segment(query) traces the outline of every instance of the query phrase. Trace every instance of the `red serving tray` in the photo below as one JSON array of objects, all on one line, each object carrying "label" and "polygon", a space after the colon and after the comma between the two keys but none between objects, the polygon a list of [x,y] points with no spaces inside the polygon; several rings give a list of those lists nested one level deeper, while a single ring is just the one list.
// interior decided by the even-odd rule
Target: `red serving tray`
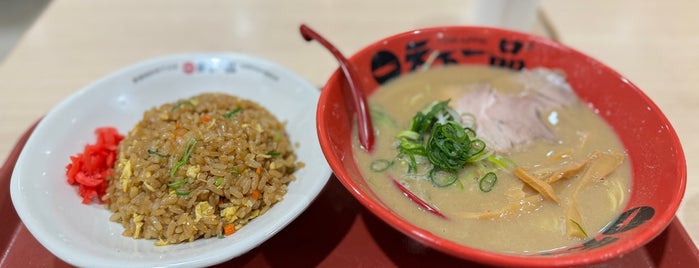
[{"label": "red serving tray", "polygon": [[[253,250],[217,267],[417,267],[486,267],[479,264],[458,259],[424,246],[390,227],[361,206],[333,175],[321,193],[308,209],[289,225],[269,240]],[[0,267],[71,267],[39,244],[18,218],[10,199],[9,188],[12,171],[19,155],[28,137],[33,130],[33,125],[19,140],[0,170]],[[676,217],[665,231],[645,246],[621,257],[591,267],[699,267],[699,251],[679,221]]]}]

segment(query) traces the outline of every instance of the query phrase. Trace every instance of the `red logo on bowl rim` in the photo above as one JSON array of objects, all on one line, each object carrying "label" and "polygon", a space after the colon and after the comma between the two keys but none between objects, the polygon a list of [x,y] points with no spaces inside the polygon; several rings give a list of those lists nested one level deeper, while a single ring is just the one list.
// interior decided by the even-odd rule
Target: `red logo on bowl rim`
[{"label": "red logo on bowl rim", "polygon": [[182,69],[185,74],[190,74],[194,72],[195,68],[193,63],[191,62],[185,62],[183,65]]}]

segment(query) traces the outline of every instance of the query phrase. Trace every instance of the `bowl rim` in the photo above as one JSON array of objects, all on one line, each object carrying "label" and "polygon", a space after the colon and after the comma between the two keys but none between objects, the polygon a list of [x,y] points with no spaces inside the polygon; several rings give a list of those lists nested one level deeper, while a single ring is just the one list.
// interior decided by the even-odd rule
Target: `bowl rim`
[{"label": "bowl rim", "polygon": [[643,231],[632,237],[621,242],[617,242],[613,252],[594,250],[579,254],[566,254],[553,256],[539,255],[520,255],[501,253],[479,249],[457,243],[433,234],[427,230],[414,226],[397,215],[381,206],[380,202],[369,197],[358,184],[353,181],[343,167],[341,160],[335,158],[326,126],[328,120],[322,110],[322,105],[328,103],[331,82],[342,78],[341,69],[334,71],[323,87],[316,112],[316,119],[318,135],[323,152],[337,178],[348,191],[365,207],[384,222],[406,235],[432,248],[457,257],[486,264],[513,266],[561,266],[586,265],[602,262],[633,251],[649,242],[661,233],[672,221],[685,193],[687,172],[685,156],[678,135],[667,118],[653,101],[638,87],[619,73],[596,59],[573,48],[556,41],[540,36],[528,33],[498,28],[482,26],[436,26],[409,30],[382,38],[361,48],[347,59],[351,62],[363,51],[371,50],[393,40],[405,38],[415,34],[434,33],[449,31],[464,31],[472,33],[488,34],[490,32],[513,35],[523,37],[528,41],[540,43],[574,54],[588,60],[588,64],[594,64],[605,72],[621,79],[649,106],[666,126],[671,138],[671,143],[677,145],[677,168],[680,185],[677,189],[673,199],[668,201],[668,209],[661,211],[656,211],[653,222],[645,222]]}]

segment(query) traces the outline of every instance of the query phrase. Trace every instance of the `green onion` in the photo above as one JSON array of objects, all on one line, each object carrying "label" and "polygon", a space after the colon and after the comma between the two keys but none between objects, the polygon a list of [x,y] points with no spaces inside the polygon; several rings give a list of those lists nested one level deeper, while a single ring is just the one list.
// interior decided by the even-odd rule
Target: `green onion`
[{"label": "green onion", "polygon": [[[437,167],[444,170],[454,171],[464,166],[470,157],[474,155],[472,152],[476,150],[471,144],[472,143],[462,127],[457,123],[453,121],[449,121],[444,124],[436,124],[433,129],[427,145],[427,156],[431,163]],[[481,151],[485,148],[483,143],[482,146],[478,145]]]},{"label": "green onion", "polygon": [[225,118],[229,118],[243,110],[239,107],[226,113],[224,115]]},{"label": "green onion", "polygon": [[464,189],[463,185],[461,181],[472,182],[476,176],[476,172],[472,171],[468,171],[463,178],[458,180],[458,181],[460,185],[460,189]]},{"label": "green onion", "polygon": [[414,131],[409,130],[405,130],[400,132],[399,132],[396,137],[399,138],[405,138],[411,140],[418,140],[420,136],[420,134]]},{"label": "green onion", "polygon": [[223,183],[223,177],[220,177],[216,179],[214,183],[214,185],[218,187],[219,186]]},{"label": "green onion", "polygon": [[409,157],[408,168],[408,173],[416,173],[417,171],[417,162],[414,155],[413,154],[409,154],[408,157]]},{"label": "green onion", "polygon": [[413,119],[411,123],[410,131],[411,130],[421,134],[420,136],[423,137],[426,132],[432,128],[438,120],[438,115],[442,115],[448,120],[455,120],[450,115],[448,104],[450,100],[445,100],[434,104],[426,109],[417,113]]},{"label": "green onion", "polygon": [[465,129],[464,127],[464,131],[470,139],[474,139],[476,138],[476,134],[475,130],[471,129],[473,128],[466,127]]},{"label": "green onion", "polygon": [[180,187],[188,182],[188,179],[186,178],[179,181],[168,184],[167,186],[170,188],[176,189]]},{"label": "green onion", "polygon": [[[457,172],[468,163],[483,166],[481,161],[492,155],[492,151],[486,150],[486,145],[484,141],[477,138],[476,132],[472,127],[475,123],[475,117],[471,116],[474,122],[466,124],[462,123],[462,116],[449,106],[450,100],[432,102],[431,105],[415,114],[410,123],[409,129],[401,131],[396,135],[398,154],[397,158],[408,163],[408,173],[418,173],[418,161],[423,162],[419,157],[425,157],[431,166],[427,175],[428,179],[437,187],[446,187],[458,181]],[[498,177],[493,173],[489,174],[479,181],[482,191],[491,191]],[[372,169],[381,170],[379,163],[386,164],[381,162],[372,163]]]},{"label": "green onion", "polygon": [[409,139],[401,139],[398,148],[401,155],[408,157],[408,173],[412,173],[417,172],[417,161],[415,156],[426,156],[426,152],[424,146],[420,143],[408,140]]},{"label": "green onion", "polygon": [[398,125],[396,121],[387,113],[381,109],[373,106],[370,106],[370,113],[372,121],[375,125],[388,125],[394,127]]},{"label": "green onion", "polygon": [[[433,184],[439,187],[446,187],[451,185],[455,183],[458,179],[456,172],[443,171],[438,169],[439,168],[432,168],[428,174],[428,177]],[[446,175],[439,175],[442,173],[446,173]]]},{"label": "green onion", "polygon": [[579,223],[572,219],[569,220],[582,232],[585,237],[588,237],[588,234],[587,234]]},{"label": "green onion", "polygon": [[487,160],[492,163],[504,169],[510,169],[516,167],[516,165],[513,160],[510,159],[505,157],[497,156],[492,156],[492,155],[487,157]]},{"label": "green onion", "polygon": [[172,110],[178,109],[179,108],[184,105],[187,105],[193,107],[191,108],[195,108],[195,106],[191,101],[187,100],[183,100],[178,102],[177,102],[175,106],[173,106]]},{"label": "green onion", "polygon": [[281,140],[281,134],[277,131],[272,131],[271,133],[275,142],[277,142]]},{"label": "green onion", "polygon": [[180,167],[185,164],[186,164],[197,142],[198,141],[194,138],[190,138],[185,146],[185,151],[181,159],[175,164],[171,170],[170,175],[173,178],[179,168]]},{"label": "green onion", "polygon": [[279,152],[275,151],[274,151],[267,152],[267,155],[274,156],[279,156],[282,154]]},{"label": "green onion", "polygon": [[470,125],[474,128],[478,127],[477,126],[476,124],[477,122],[476,117],[474,114],[470,113],[464,113],[459,116],[463,119],[465,117],[470,119],[470,122],[464,122]]},{"label": "green onion", "polygon": [[235,174],[239,174],[241,173],[237,170],[238,169],[234,167],[230,169],[230,172]]},{"label": "green onion", "polygon": [[176,190],[175,193],[176,191],[176,195],[181,196],[186,196],[190,194],[190,191],[182,191]]},{"label": "green onion", "polygon": [[484,152],[485,148],[485,142],[479,139],[475,139],[470,142],[470,147],[468,151],[468,155],[472,158],[477,156]]},{"label": "green onion", "polygon": [[148,149],[147,152],[148,154],[155,155],[159,157],[163,157],[164,158],[170,157],[170,155],[165,155],[158,152],[154,150]]},{"label": "green onion", "polygon": [[497,176],[494,172],[489,172],[479,180],[479,189],[484,192],[489,192],[493,189],[495,185],[497,180]]},{"label": "green onion", "polygon": [[402,139],[399,144],[399,149],[402,153],[412,155],[417,155],[426,156],[427,154],[425,149],[423,145],[420,143],[413,141],[408,140],[406,139]]},{"label": "green onion", "polygon": [[394,161],[391,161],[383,159],[379,159],[371,162],[370,167],[371,170],[375,172],[382,172],[386,170],[391,167],[394,163]]},{"label": "green onion", "polygon": [[[492,155],[493,155],[493,151],[486,150],[482,150],[481,152],[476,154],[476,155],[471,156],[467,162],[476,164],[474,163],[485,162],[482,160],[485,160]],[[481,166],[484,164],[480,164]]]},{"label": "green onion", "polygon": [[460,182],[462,181],[457,179],[456,182],[458,186],[459,189],[462,190],[464,189],[464,186],[462,182]]}]

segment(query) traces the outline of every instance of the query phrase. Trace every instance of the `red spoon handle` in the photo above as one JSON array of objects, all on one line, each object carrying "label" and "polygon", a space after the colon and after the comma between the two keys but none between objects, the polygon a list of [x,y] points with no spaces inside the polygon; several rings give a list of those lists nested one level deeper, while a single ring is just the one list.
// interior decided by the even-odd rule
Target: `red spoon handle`
[{"label": "red spoon handle", "polygon": [[389,175],[388,176],[396,187],[409,199],[420,206],[424,209],[433,214],[444,219],[448,218],[440,212],[440,211],[433,207],[432,206],[421,199],[400,183],[393,177],[393,176]]},{"label": "red spoon handle", "polygon": [[372,152],[374,144],[374,132],[371,118],[364,91],[361,89],[362,85],[354,68],[345,57],[341,54],[337,48],[317,33],[305,25],[300,25],[300,31],[304,39],[307,41],[315,40],[321,43],[325,48],[329,50],[338,61],[349,85],[351,99],[353,107],[357,115],[358,127],[358,133],[360,144],[366,152]]}]

